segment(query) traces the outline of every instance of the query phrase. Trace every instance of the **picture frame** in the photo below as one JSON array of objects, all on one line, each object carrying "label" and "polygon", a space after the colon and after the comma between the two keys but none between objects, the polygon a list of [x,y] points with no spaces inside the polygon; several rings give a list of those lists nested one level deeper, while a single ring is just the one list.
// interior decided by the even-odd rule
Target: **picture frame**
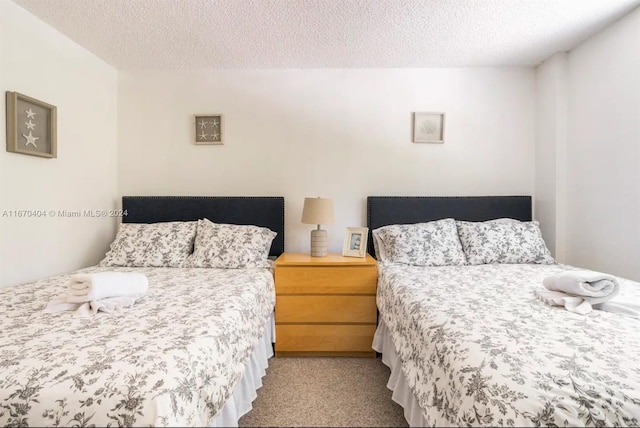
[{"label": "picture frame", "polygon": [[348,227],[345,236],[342,255],[349,257],[359,257],[364,258],[367,252],[368,228],[366,227]]},{"label": "picture frame", "polygon": [[6,91],[6,151],[11,152],[47,158],[57,158],[57,108],[52,105],[17,92]]},{"label": "picture frame", "polygon": [[445,131],[445,112],[414,112],[413,117],[413,143],[444,143]]},{"label": "picture frame", "polygon": [[224,119],[222,114],[202,114],[200,115],[195,115],[194,126],[195,130],[194,137],[194,143],[197,145],[224,145]]}]

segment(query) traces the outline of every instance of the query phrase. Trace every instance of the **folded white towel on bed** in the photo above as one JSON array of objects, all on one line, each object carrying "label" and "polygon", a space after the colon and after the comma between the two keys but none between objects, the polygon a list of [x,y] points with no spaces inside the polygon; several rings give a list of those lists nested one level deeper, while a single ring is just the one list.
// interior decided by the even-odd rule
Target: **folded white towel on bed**
[{"label": "folded white towel on bed", "polygon": [[587,270],[571,270],[544,278],[543,283],[544,287],[551,291],[563,292],[572,296],[577,296],[589,298],[590,303],[595,304],[610,300],[618,294],[620,285],[616,277],[608,274]]},{"label": "folded white towel on bed", "polygon": [[586,270],[570,270],[562,273],[544,278],[543,283],[545,289],[536,289],[535,294],[538,299],[552,306],[564,306],[568,311],[584,315],[590,312],[594,309],[618,313],[629,316],[640,317],[640,307],[623,301],[613,301],[615,297],[619,295],[621,289],[619,278],[608,274]]},{"label": "folded white towel on bed", "polygon": [[44,313],[55,313],[65,311],[74,311],[74,317],[85,317],[92,316],[99,312],[116,312],[131,306],[148,291],[148,281],[145,275],[137,273],[113,272],[101,272],[89,274],[76,274],[71,276],[67,286],[67,293],[53,298],[44,309]]},{"label": "folded white towel on bed", "polygon": [[73,317],[90,317],[96,314],[100,311],[109,313],[118,312],[125,308],[130,307],[135,303],[138,297],[126,296],[111,297],[93,301],[80,303],[69,303],[67,294],[56,297],[50,301],[44,311],[46,313],[55,313],[65,311],[74,311]]},{"label": "folded white towel on bed", "polygon": [[148,289],[148,281],[145,275],[133,272],[99,272],[101,273],[81,274],[72,275],[67,286],[67,302],[72,303],[81,303],[101,300],[112,297],[139,297],[145,294]]}]

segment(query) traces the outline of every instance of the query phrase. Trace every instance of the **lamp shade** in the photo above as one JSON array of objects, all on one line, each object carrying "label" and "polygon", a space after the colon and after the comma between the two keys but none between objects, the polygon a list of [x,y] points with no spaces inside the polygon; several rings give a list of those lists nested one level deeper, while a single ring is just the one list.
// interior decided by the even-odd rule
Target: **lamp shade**
[{"label": "lamp shade", "polygon": [[332,224],[334,220],[333,202],[332,199],[322,198],[305,198],[302,215],[302,223],[319,225],[324,224]]}]

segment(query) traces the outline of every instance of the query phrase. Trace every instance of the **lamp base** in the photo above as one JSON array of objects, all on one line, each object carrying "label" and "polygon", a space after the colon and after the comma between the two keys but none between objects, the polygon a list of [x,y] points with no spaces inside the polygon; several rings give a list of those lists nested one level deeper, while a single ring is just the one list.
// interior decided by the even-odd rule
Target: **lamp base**
[{"label": "lamp base", "polygon": [[320,229],[316,229],[311,231],[311,257],[322,257],[327,256],[327,249],[328,235],[326,230]]}]

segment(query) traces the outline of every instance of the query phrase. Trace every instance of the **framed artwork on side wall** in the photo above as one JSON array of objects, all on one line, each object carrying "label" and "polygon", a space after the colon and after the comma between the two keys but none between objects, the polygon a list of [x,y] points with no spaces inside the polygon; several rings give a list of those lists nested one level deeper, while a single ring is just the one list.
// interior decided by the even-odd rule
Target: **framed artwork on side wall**
[{"label": "framed artwork on side wall", "polygon": [[16,92],[6,91],[6,151],[48,158],[57,158],[56,126],[57,116],[57,107]]}]

